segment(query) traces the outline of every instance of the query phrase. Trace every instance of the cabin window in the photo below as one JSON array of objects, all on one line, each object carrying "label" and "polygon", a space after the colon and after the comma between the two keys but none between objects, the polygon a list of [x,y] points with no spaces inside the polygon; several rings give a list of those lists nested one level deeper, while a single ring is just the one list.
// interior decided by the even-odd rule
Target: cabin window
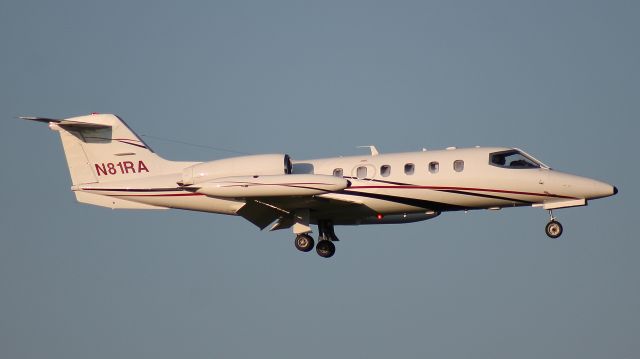
[{"label": "cabin window", "polygon": [[456,172],[462,172],[464,169],[464,161],[462,160],[457,160],[453,162],[453,167]]},{"label": "cabin window", "polygon": [[404,167],[404,171],[406,175],[413,175],[415,167],[413,163],[406,163]]},{"label": "cabin window", "polygon": [[386,177],[387,177],[390,175],[391,171],[391,166],[389,165],[382,165],[380,169],[380,172],[381,176]]},{"label": "cabin window", "polygon": [[359,179],[363,179],[367,177],[367,167],[363,166],[359,166],[361,167],[358,167],[356,172],[358,180]]},{"label": "cabin window", "polygon": [[429,163],[428,168],[429,172],[433,174],[438,173],[439,169],[439,162],[435,161]]},{"label": "cabin window", "polygon": [[333,170],[333,176],[338,177],[343,177],[343,169],[341,168],[337,168]]},{"label": "cabin window", "polygon": [[518,169],[536,168],[540,168],[540,164],[538,162],[516,150],[509,151],[498,152],[490,154],[490,164],[499,167]]}]

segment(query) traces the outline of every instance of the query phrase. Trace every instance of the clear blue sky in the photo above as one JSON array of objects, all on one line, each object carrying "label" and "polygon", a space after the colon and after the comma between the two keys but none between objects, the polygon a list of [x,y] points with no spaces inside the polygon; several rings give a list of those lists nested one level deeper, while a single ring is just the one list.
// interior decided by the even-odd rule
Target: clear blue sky
[{"label": "clear blue sky", "polygon": [[[640,4],[636,1],[324,1],[320,2],[274,1],[131,2],[127,1],[3,1],[0,5],[0,304],[0,357],[5,358],[391,358],[640,358],[640,244],[637,225],[640,92]],[[522,147],[555,168],[613,183],[621,190],[617,197],[595,201],[587,207],[556,212],[566,229],[562,240],[547,240],[543,229],[547,214],[531,208],[446,214],[434,220],[405,226],[339,227],[338,253],[330,261],[294,250],[291,232],[262,233],[243,219],[202,213],[116,211],[75,204],[59,139],[44,126],[12,119],[19,115],[68,117],[92,112],[114,113],[123,117],[138,133],[253,153],[285,152],[298,159],[358,153],[357,145],[375,144],[383,153],[450,146],[497,145]],[[156,151],[169,159],[206,160],[222,158],[226,153],[146,138]]]}]

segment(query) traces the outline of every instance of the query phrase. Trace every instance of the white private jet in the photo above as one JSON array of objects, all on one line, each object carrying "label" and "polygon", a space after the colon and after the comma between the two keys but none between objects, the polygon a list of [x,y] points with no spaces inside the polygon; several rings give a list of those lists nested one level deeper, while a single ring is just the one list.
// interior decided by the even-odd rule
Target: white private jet
[{"label": "white private jet", "polygon": [[[379,154],[375,147],[370,146],[371,154],[367,155],[299,161],[293,161],[288,154],[251,155],[205,162],[179,162],[166,160],[158,156],[117,116],[109,114],[92,114],[65,119],[26,117],[22,119],[48,123],[50,128],[60,134],[72,181],[72,189],[78,202],[117,209],[165,209],[172,208],[242,216],[262,230],[270,225],[271,230],[293,228],[296,249],[307,253],[315,247],[320,256],[327,258],[335,254],[335,225],[407,223],[431,219],[447,211],[454,211],[526,206],[540,207],[549,211],[550,220],[546,227],[546,234],[553,239],[562,235],[562,226],[553,215],[553,209],[587,205],[588,200],[611,196],[618,192],[617,188],[606,183],[553,170],[521,149],[500,147],[455,149],[388,154]],[[317,246],[310,235],[312,223],[317,225],[319,234]]]}]

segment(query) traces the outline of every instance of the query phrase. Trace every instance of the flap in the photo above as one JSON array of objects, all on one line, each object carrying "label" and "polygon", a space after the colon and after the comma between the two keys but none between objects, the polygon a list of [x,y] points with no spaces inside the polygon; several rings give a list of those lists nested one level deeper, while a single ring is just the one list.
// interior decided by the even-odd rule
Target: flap
[{"label": "flap", "polygon": [[248,200],[244,206],[239,209],[236,213],[260,228],[262,230],[275,221],[278,220],[271,230],[281,229],[289,227],[294,223],[286,219],[291,219],[295,210],[308,209],[311,211],[312,222],[314,218],[342,218],[346,215],[360,217],[365,217],[377,214],[361,203],[347,200],[346,196],[334,193],[317,196],[299,197],[284,197],[264,198]]},{"label": "flap", "polygon": [[281,209],[269,204],[255,200],[248,200],[236,213],[249,221],[261,229],[261,230],[265,228],[270,224],[282,216],[290,214],[285,210]]}]

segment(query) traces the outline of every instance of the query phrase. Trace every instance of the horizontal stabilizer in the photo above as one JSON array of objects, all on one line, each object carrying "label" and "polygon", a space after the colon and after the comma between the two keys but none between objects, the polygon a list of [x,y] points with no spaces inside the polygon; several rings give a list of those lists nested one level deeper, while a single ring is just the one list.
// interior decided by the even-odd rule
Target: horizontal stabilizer
[{"label": "horizontal stabilizer", "polygon": [[100,129],[111,128],[112,126],[104,124],[92,123],[72,121],[67,120],[63,120],[57,123],[57,125],[64,128],[75,129]]},{"label": "horizontal stabilizer", "polygon": [[21,117],[17,117],[20,119],[32,121],[47,123],[52,123],[50,122],[58,123],[62,120],[58,119],[56,119],[41,117],[19,116]]},{"label": "horizontal stabilizer", "polygon": [[64,120],[56,119],[41,117],[30,117],[22,116],[18,118],[20,119],[39,122],[46,123],[55,123],[56,125],[71,129],[99,129],[110,128],[113,126],[106,124],[94,123],[88,122],[84,122],[68,120]]}]

